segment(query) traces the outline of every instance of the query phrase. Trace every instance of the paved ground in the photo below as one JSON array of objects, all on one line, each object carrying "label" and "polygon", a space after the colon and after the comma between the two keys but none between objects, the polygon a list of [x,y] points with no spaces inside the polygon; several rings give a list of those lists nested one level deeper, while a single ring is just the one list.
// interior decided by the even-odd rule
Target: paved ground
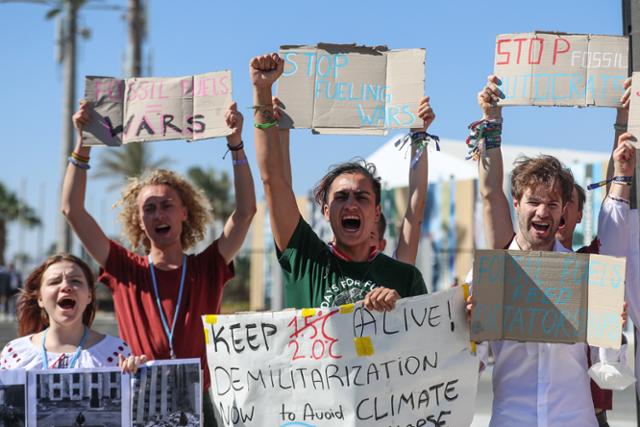
[{"label": "paved ground", "polygon": [[[611,427],[637,427],[635,408],[635,396],[633,387],[629,387],[628,389],[621,392],[614,392],[614,410],[608,413]],[[476,414],[471,427],[486,427],[490,418],[492,397],[491,380],[491,373],[488,369],[480,378],[476,406]],[[99,313],[92,328],[105,334],[118,335],[118,331],[114,316],[107,313]],[[4,344],[15,337],[16,331],[15,321],[0,318],[0,345],[4,346]],[[633,361],[633,357],[629,353],[628,360]],[[633,342],[628,346],[633,349]]]}]

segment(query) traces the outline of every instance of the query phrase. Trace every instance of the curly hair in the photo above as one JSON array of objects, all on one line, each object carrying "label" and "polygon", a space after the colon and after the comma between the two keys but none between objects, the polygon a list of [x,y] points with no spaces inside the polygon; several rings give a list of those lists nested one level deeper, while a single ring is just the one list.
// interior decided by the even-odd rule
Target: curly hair
[{"label": "curly hair", "polygon": [[137,198],[144,187],[154,185],[167,185],[177,192],[187,212],[187,218],[183,223],[180,239],[183,248],[188,249],[205,237],[207,226],[211,219],[210,205],[203,192],[177,173],[163,169],[158,169],[140,178],[136,177],[130,179],[128,184],[122,192],[122,196],[117,204],[123,204],[119,219],[123,226],[123,234],[129,241],[134,250],[142,247],[148,253],[151,246],[149,239],[142,227]]},{"label": "curly hair", "polygon": [[379,205],[381,200],[381,185],[379,177],[376,176],[376,166],[372,163],[367,162],[361,158],[356,158],[350,161],[332,166],[325,176],[318,182],[313,191],[315,201],[321,206],[325,205],[327,202],[329,189],[336,178],[341,175],[346,174],[360,174],[368,178],[372,185],[375,197],[375,206]]},{"label": "curly hair", "polygon": [[87,282],[91,297],[91,301],[87,306],[83,314],[83,322],[86,326],[90,327],[94,319],[96,310],[95,283],[95,277],[91,269],[85,262],[73,255],[69,254],[58,254],[50,257],[32,271],[27,278],[21,291],[17,301],[16,308],[18,323],[18,336],[24,336],[43,331],[49,324],[48,316],[45,310],[39,306],[38,302],[43,276],[47,269],[54,264],[65,261],[71,262],[79,266]]},{"label": "curly hair", "polygon": [[574,186],[574,179],[571,171],[555,157],[547,155],[542,155],[532,158],[525,156],[520,156],[515,160],[511,178],[511,190],[514,200],[520,201],[524,193],[527,188],[535,188],[541,185],[550,188],[557,187],[562,198],[562,203],[563,207],[571,199]]}]

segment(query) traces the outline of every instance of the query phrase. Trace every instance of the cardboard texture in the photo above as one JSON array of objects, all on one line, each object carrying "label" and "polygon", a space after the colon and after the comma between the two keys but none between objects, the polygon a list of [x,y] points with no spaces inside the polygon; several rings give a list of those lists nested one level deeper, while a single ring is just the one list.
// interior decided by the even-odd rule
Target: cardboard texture
[{"label": "cardboard texture", "polygon": [[83,137],[85,145],[98,145],[119,146],[125,143],[180,139],[199,140],[228,135],[231,131],[226,125],[224,115],[232,100],[231,72],[221,71],[191,76],[171,78],[133,78],[124,80],[108,77],[99,77],[89,76],[85,78],[85,99],[91,102],[94,110],[89,124],[83,128]]},{"label": "cardboard texture", "polygon": [[314,133],[338,134],[385,135],[388,129],[419,127],[421,122],[417,115],[419,102],[424,93],[425,49],[389,50],[385,47],[370,47],[350,45],[319,44],[315,46],[282,46],[280,52],[285,61],[285,70],[278,83],[278,97],[284,105],[284,113],[280,121],[280,128],[312,128]]},{"label": "cardboard texture", "polygon": [[571,34],[550,32],[532,32],[534,33],[503,34],[497,35],[494,66],[494,74],[502,80],[501,88],[506,98],[499,101],[500,105],[573,106],[585,107],[589,106],[618,107],[620,98],[624,92],[623,83],[628,73],[628,38],[620,36]]},{"label": "cardboard texture", "polygon": [[630,98],[630,102],[628,122],[628,132],[632,133],[635,137],[637,141],[630,141],[635,145],[637,149],[640,149],[640,76],[640,72],[634,72],[632,76],[632,88]]},{"label": "cardboard texture", "polygon": [[624,298],[625,259],[600,255],[531,251],[477,250],[474,257],[473,276],[473,292],[475,303],[472,315],[471,340],[478,341],[507,339],[521,341],[571,343],[582,342],[601,347],[619,349],[621,340],[621,316]]}]

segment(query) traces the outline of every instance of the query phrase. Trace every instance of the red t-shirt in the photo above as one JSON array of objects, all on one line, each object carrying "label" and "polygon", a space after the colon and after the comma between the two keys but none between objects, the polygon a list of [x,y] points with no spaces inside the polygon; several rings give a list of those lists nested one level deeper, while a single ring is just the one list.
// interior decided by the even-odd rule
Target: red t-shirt
[{"label": "red t-shirt", "polygon": [[[147,258],[131,252],[115,242],[111,240],[108,260],[99,280],[109,287],[113,295],[115,311],[121,337],[128,343],[136,355],[144,354],[150,359],[170,359],[169,343],[159,313]],[[207,363],[203,327],[201,316],[205,314],[215,314],[219,312],[224,284],[234,276],[233,262],[227,265],[218,250],[218,241],[216,240],[200,254],[187,256],[187,269],[181,305],[173,334],[173,347],[177,358],[187,358],[200,357],[204,372],[203,386],[206,391],[210,386],[210,375]],[[155,268],[160,299],[169,327],[172,325],[178,297],[182,268],[166,271]]]}]

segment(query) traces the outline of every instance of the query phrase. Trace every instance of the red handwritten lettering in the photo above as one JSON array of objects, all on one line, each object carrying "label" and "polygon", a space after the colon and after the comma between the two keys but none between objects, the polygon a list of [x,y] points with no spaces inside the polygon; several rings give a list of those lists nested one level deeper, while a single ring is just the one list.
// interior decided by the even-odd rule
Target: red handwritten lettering
[{"label": "red handwritten lettering", "polygon": [[[559,37],[555,39],[554,44],[553,59],[552,64],[555,65],[559,54],[568,52],[569,51],[571,47],[570,43],[567,39]],[[559,49],[560,42],[564,42],[564,50]]]},{"label": "red handwritten lettering", "polygon": [[[317,315],[302,318],[294,317],[287,325],[294,330],[289,336],[290,340],[288,346],[294,349],[291,361],[303,358],[311,358],[317,360],[325,358],[338,359],[343,356],[335,353],[333,347],[339,340],[329,335],[325,329],[326,323],[328,319],[339,312],[338,308],[323,315],[321,311]],[[304,341],[311,345],[304,346]],[[307,349],[308,353],[304,352],[303,348]]]}]

